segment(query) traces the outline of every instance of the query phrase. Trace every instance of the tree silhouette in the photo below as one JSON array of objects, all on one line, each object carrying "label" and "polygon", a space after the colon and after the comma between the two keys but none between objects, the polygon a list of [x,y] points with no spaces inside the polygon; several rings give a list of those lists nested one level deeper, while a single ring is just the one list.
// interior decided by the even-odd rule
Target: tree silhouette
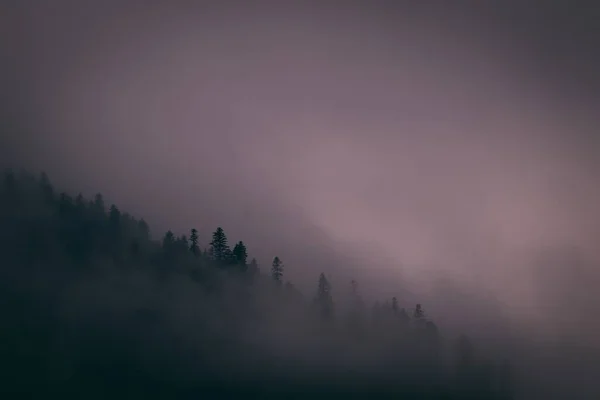
[{"label": "tree silhouette", "polygon": [[180,254],[184,254],[188,251],[189,247],[188,240],[186,235],[182,235],[176,239],[177,253]]},{"label": "tree silhouette", "polygon": [[104,214],[105,212],[105,205],[104,200],[102,194],[98,193],[97,193],[94,198],[94,202],[93,203],[94,209],[97,213]]},{"label": "tree silhouette", "polygon": [[212,236],[212,240],[210,243],[210,253],[214,260],[221,264],[223,264],[229,261],[231,252],[228,244],[228,240],[226,235],[224,231],[220,226],[215,231]]},{"label": "tree silhouette", "polygon": [[165,234],[163,238],[162,245],[162,247],[165,252],[166,253],[170,255],[174,251],[175,243],[175,236],[172,231],[168,230]]},{"label": "tree silhouette", "polygon": [[245,271],[247,267],[247,256],[248,258],[247,250],[245,244],[241,241],[239,241],[234,247],[233,252],[232,252],[235,263],[239,265],[243,271]]},{"label": "tree silhouette", "polygon": [[[210,256],[199,248],[197,229],[177,238],[171,230],[153,240],[147,223],[111,205],[107,213],[101,193],[89,202],[80,194],[74,198],[67,193],[56,194],[47,176],[41,175],[38,180],[9,172],[0,186],[0,262],[0,309],[6,329],[0,330],[0,363],[5,369],[20,370],[13,376],[22,378],[12,387],[44,387],[60,369],[78,359],[76,372],[63,380],[71,387],[81,385],[81,398],[94,386],[104,395],[121,394],[122,378],[131,378],[132,395],[150,398],[160,390],[161,397],[175,397],[189,388],[178,383],[181,375],[194,376],[199,371],[212,371],[201,378],[203,383],[222,382],[231,371],[226,362],[237,368],[241,353],[264,379],[246,393],[261,391],[276,379],[283,389],[288,375],[302,383],[297,366],[314,365],[312,373],[321,383],[320,391],[344,389],[350,381],[349,391],[360,390],[352,384],[360,379],[369,384],[368,395],[356,397],[378,398],[377,390],[396,398],[477,399],[509,400],[513,398],[513,372],[509,365],[484,361],[481,349],[475,358],[472,342],[464,336],[459,339],[453,359],[440,361],[440,349],[447,348],[444,336],[418,303],[408,314],[395,297],[376,302],[368,317],[357,282],[352,279],[350,297],[339,303],[349,312],[342,318],[334,318],[336,309],[330,281],[321,272],[314,299],[305,299],[290,280],[282,286],[284,267],[278,256],[273,259],[271,270],[261,274],[256,258],[247,263],[247,249],[243,241],[238,241],[230,252],[223,228],[216,228],[209,246]],[[191,346],[182,342],[180,326],[191,326]],[[231,265],[247,266],[246,274],[230,273],[219,269]],[[158,359],[161,380],[145,360]],[[272,280],[276,281],[284,290],[275,289]],[[251,329],[262,334],[247,336]],[[176,319],[176,329],[167,324]],[[144,358],[136,355],[144,348]],[[278,361],[283,351],[284,363]],[[341,366],[332,372],[331,365]]]},{"label": "tree silhouette", "polygon": [[198,243],[199,238],[198,237],[198,232],[194,227],[192,230],[191,228],[190,241],[190,245],[189,249],[194,256],[198,257],[200,254],[200,249]]},{"label": "tree silhouette", "polygon": [[273,280],[279,284],[281,284],[282,280],[284,266],[280,259],[276,256],[273,260],[271,269],[271,273]]},{"label": "tree silhouette", "polygon": [[79,215],[82,215],[85,209],[86,205],[85,200],[82,193],[79,193],[76,198],[75,201],[75,206],[77,211]]}]

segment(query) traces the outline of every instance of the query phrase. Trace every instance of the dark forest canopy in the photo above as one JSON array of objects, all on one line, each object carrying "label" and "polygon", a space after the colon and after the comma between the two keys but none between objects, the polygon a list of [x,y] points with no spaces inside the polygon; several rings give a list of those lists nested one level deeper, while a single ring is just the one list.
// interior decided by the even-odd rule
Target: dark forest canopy
[{"label": "dark forest canopy", "polygon": [[[212,398],[257,397],[328,398],[340,395],[374,399],[394,395],[404,399],[513,399],[514,376],[507,360],[490,360],[479,354],[469,337],[447,338],[427,315],[425,304],[398,304],[396,297],[368,305],[363,301],[358,281],[333,283],[324,273],[316,276],[314,293],[301,293],[285,277],[286,269],[297,268],[276,256],[262,268],[242,240],[231,241],[221,226],[216,228],[206,249],[201,247],[197,227],[191,226],[188,234],[178,236],[169,230],[158,240],[151,239],[149,224],[106,202],[100,193],[88,200],[79,194],[58,193],[44,173],[39,178],[23,172],[5,171],[0,191],[1,311],[4,319],[0,335],[3,392],[40,395],[69,393],[82,398],[98,398],[139,396],[161,398],[196,397]],[[349,286],[350,296],[336,298],[335,287]]]}]

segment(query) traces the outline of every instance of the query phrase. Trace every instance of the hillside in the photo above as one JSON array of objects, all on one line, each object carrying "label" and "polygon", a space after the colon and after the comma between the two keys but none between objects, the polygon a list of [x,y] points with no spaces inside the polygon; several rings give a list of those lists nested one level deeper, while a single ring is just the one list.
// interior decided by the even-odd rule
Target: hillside
[{"label": "hillside", "polygon": [[512,399],[511,367],[503,360],[488,360],[479,355],[466,335],[457,340],[445,337],[426,314],[426,305],[398,304],[395,297],[368,305],[362,300],[359,282],[337,283],[351,287],[351,298],[337,299],[328,276],[314,276],[314,293],[302,293],[285,279],[288,266],[277,257],[259,263],[241,240],[231,241],[220,227],[215,229],[209,248],[200,248],[197,230],[190,226],[190,235],[178,236],[169,231],[159,241],[151,239],[149,225],[114,205],[105,204],[101,193],[92,198],[56,192],[46,174],[39,177],[23,172],[5,171],[0,194],[1,310],[4,320],[0,343],[3,375],[2,391],[14,394],[47,395],[52,393],[90,398],[143,396],[148,398],[221,397],[267,398],[271,397],[316,398],[343,395],[359,398],[377,398],[396,395],[406,399]]}]

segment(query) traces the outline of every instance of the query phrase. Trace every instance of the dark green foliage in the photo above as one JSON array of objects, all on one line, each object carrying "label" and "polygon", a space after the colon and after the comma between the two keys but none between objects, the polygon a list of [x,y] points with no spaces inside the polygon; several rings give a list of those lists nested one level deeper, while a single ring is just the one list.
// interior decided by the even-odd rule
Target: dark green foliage
[{"label": "dark green foliage", "polygon": [[200,255],[200,249],[198,243],[199,238],[198,237],[198,232],[194,227],[192,230],[191,228],[190,241],[190,245],[189,249],[194,256],[199,257]]},{"label": "dark green foliage", "polygon": [[513,373],[507,363],[500,366],[480,361],[466,336],[458,342],[452,368],[443,368],[438,360],[442,345],[437,326],[426,317],[419,303],[410,317],[394,297],[384,305],[377,302],[369,314],[354,280],[346,316],[334,300],[331,285],[324,273],[319,275],[316,295],[311,303],[290,281],[282,286],[284,267],[280,258],[274,257],[269,274],[261,274],[256,258],[247,263],[248,251],[243,241],[237,241],[232,251],[222,227],[214,231],[208,252],[200,251],[197,229],[191,229],[189,238],[169,230],[157,241],[152,240],[147,222],[139,220],[111,205],[107,213],[101,193],[88,202],[81,193],[73,199],[66,193],[57,194],[45,173],[39,179],[21,178],[12,171],[5,173],[0,194],[0,250],[3,262],[0,268],[0,311],[3,315],[0,343],[5,391],[33,395],[36,399],[53,394],[70,394],[77,398],[179,398],[235,398],[239,397],[284,398],[293,393],[297,398],[333,398],[350,394],[362,399],[389,396],[410,399],[456,399],[469,398],[507,400],[513,398]]},{"label": "dark green foliage", "polygon": [[283,272],[284,266],[280,259],[276,256],[273,260],[271,268],[271,274],[273,279],[276,283],[281,284],[282,282]]},{"label": "dark green foliage", "polygon": [[247,269],[247,256],[248,258],[247,250],[245,244],[241,241],[239,241],[234,247],[232,255],[233,253],[234,262],[238,265],[239,265],[241,270],[244,271]]},{"label": "dark green foliage", "polygon": [[212,240],[210,243],[210,253],[213,259],[218,263],[222,265],[228,263],[231,259],[231,251],[228,244],[228,239],[224,231],[220,226],[215,231],[212,236]]}]

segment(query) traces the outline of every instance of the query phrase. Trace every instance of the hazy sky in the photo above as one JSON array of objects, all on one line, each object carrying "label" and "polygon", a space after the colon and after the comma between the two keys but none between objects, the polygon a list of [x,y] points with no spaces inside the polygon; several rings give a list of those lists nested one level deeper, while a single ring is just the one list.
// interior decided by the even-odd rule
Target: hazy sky
[{"label": "hazy sky", "polygon": [[103,192],[108,200],[149,221],[157,237],[170,228],[180,234],[195,226],[207,237],[220,224],[233,240],[243,239],[265,265],[276,254],[288,265],[287,277],[302,284],[315,282],[320,269],[346,277],[360,273],[369,288],[385,275],[384,291],[391,291],[400,275],[431,288],[430,274],[450,273],[463,282],[468,278],[499,296],[505,304],[542,304],[538,269],[526,268],[545,254],[567,254],[574,246],[587,265],[597,265],[600,230],[600,142],[597,134],[600,106],[599,11],[582,5],[556,6],[543,2],[405,2],[245,2],[119,1],[7,1],[0,6],[2,60],[2,157],[9,162],[45,171],[71,191]]}]

